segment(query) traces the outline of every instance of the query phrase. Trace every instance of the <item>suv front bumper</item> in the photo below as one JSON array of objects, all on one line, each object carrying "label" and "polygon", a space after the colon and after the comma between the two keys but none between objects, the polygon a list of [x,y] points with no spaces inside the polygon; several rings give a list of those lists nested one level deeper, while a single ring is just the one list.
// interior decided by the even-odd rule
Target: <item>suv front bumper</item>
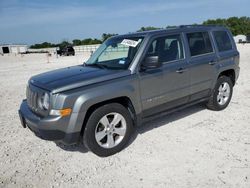
[{"label": "suv front bumper", "polygon": [[66,131],[68,126],[70,116],[68,117],[49,116],[44,118],[41,118],[33,113],[29,108],[26,100],[23,100],[23,101],[18,112],[19,114],[20,119],[21,123],[24,128],[28,127],[31,131],[35,133],[36,136],[45,140],[56,141],[58,141],[68,145],[69,144],[74,144],[78,142],[80,137],[80,132],[67,133]]}]

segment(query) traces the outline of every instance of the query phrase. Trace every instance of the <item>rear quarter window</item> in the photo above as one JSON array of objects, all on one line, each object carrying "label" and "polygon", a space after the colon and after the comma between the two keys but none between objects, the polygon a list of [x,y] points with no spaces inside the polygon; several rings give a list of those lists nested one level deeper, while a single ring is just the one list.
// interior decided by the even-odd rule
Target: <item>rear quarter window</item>
[{"label": "rear quarter window", "polygon": [[214,31],[213,33],[217,47],[218,47],[219,52],[227,51],[232,49],[232,44],[228,34],[226,31]]},{"label": "rear quarter window", "polygon": [[189,45],[189,49],[190,49],[191,56],[196,56],[211,53],[213,52],[213,50],[209,36],[208,32],[197,32],[193,33],[188,33],[187,36],[188,41]]}]

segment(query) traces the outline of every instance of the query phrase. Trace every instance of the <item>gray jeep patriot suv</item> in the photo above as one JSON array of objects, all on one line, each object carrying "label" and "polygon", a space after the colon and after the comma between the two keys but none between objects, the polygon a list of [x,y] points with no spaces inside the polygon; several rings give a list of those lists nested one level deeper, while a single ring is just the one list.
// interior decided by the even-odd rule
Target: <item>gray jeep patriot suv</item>
[{"label": "gray jeep patriot suv", "polygon": [[29,81],[27,88],[27,99],[23,100],[19,112],[21,122],[23,127],[27,127],[42,139],[57,141],[67,144],[73,144],[82,141],[88,149],[100,156],[109,156],[123,149],[129,141],[135,127],[145,121],[160,114],[165,114],[184,107],[203,102],[209,109],[219,111],[227,107],[231,99],[234,86],[239,74],[239,55],[231,33],[228,29],[220,26],[182,26],[170,29],[150,31],[116,36],[106,40],[84,64],[65,68],[33,76]]}]

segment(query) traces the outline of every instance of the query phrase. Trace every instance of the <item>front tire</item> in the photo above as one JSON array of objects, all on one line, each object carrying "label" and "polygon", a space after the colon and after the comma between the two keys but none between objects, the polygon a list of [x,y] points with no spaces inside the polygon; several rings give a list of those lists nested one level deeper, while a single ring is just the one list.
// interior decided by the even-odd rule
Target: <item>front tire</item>
[{"label": "front tire", "polygon": [[133,126],[133,122],[129,111],[122,105],[118,103],[110,103],[112,104],[107,104],[96,109],[90,116],[88,120],[84,131],[83,140],[84,143],[87,148],[94,153],[99,156],[104,157],[112,155],[122,150],[128,143],[130,139],[133,132],[134,127]]},{"label": "front tire", "polygon": [[230,103],[233,91],[233,85],[232,81],[229,77],[225,76],[220,76],[222,77],[219,77],[216,84],[212,94],[207,104],[207,108],[211,110],[218,111],[225,109],[228,105]]}]

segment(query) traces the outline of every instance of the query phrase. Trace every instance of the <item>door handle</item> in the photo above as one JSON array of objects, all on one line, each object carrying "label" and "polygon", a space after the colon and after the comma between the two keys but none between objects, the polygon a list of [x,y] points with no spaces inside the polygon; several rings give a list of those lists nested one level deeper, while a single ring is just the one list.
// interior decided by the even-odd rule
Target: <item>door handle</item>
[{"label": "door handle", "polygon": [[213,65],[217,62],[215,61],[211,61],[207,64],[212,65]]},{"label": "door handle", "polygon": [[178,68],[180,69],[176,70],[176,73],[182,73],[188,70],[183,68],[182,68]]}]

